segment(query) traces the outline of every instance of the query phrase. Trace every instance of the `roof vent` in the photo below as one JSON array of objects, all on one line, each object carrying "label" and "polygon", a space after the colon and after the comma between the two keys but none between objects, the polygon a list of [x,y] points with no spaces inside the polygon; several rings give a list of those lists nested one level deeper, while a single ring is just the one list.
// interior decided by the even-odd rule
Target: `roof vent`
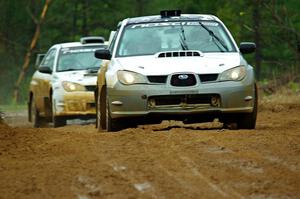
[{"label": "roof vent", "polygon": [[176,16],[178,16],[176,17],[181,16],[181,10],[164,10],[160,11],[160,14],[162,18],[174,17]]},{"label": "roof vent", "polygon": [[83,37],[80,39],[80,43],[84,44],[97,43],[102,43],[102,45],[105,41],[104,37],[90,36],[92,37]]},{"label": "roof vent", "polygon": [[170,57],[198,57],[203,56],[203,53],[200,51],[166,51],[168,52],[163,52],[157,53],[157,57],[159,58]]}]

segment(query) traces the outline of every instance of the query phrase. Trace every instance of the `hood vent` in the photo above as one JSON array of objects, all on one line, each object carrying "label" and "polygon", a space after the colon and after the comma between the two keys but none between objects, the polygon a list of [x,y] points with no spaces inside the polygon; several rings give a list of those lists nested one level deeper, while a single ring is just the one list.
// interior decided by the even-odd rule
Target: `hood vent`
[{"label": "hood vent", "polygon": [[159,58],[172,57],[198,57],[203,56],[203,53],[199,51],[169,51],[165,52],[161,52],[157,54],[158,59]]}]

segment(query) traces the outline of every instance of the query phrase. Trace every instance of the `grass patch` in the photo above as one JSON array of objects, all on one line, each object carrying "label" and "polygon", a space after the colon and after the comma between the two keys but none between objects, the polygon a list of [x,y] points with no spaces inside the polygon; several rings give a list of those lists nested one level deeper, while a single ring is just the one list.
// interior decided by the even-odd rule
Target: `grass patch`
[{"label": "grass patch", "polygon": [[27,104],[8,104],[6,105],[0,105],[0,112],[9,112],[22,111],[27,110]]},{"label": "grass patch", "polygon": [[260,94],[259,101],[259,110],[270,110],[274,112],[278,112],[283,111],[289,109],[300,109],[300,94],[299,90],[295,91],[294,89],[286,87],[281,87],[274,93],[270,95],[267,95],[261,92]]}]

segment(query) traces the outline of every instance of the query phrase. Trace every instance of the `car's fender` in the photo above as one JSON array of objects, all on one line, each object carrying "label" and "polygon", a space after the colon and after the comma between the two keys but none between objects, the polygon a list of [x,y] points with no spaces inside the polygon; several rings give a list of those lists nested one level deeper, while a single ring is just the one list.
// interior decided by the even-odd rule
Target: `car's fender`
[{"label": "car's fender", "polygon": [[110,61],[108,60],[103,60],[103,61],[101,65],[100,69],[98,73],[97,80],[97,87],[96,91],[98,93],[96,94],[101,93],[101,91],[106,85],[106,75],[105,75],[108,69],[108,68]]}]

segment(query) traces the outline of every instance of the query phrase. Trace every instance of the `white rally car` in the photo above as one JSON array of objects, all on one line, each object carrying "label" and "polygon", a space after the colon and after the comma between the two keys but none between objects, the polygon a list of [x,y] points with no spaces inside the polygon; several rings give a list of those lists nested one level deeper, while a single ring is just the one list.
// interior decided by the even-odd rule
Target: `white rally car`
[{"label": "white rally car", "polygon": [[96,51],[94,56],[111,61],[103,61],[103,65],[99,71],[96,94],[97,104],[97,128],[109,131],[121,129],[128,124],[155,123],[160,122],[165,119],[181,120],[185,123],[191,123],[212,121],[217,118],[226,125],[235,123],[238,128],[255,129],[257,110],[257,93],[253,69],[243,57],[243,54],[250,53],[255,50],[255,44],[250,42],[242,42],[238,47],[230,33],[220,19],[212,15],[181,15],[181,11],[162,11],[160,15],[125,19],[119,24],[115,35],[109,48]]},{"label": "white rally car", "polygon": [[105,48],[106,45],[103,37],[85,37],[80,40],[80,42],[74,42],[58,44],[52,46],[44,57],[37,70],[34,74],[30,83],[28,107],[29,121],[33,122],[33,127],[40,127],[47,123],[52,121],[55,128],[66,124],[67,119],[78,118],[86,118],[95,117],[96,112],[95,108],[94,91],[96,87],[97,73],[102,61],[94,57],[94,51]]}]

